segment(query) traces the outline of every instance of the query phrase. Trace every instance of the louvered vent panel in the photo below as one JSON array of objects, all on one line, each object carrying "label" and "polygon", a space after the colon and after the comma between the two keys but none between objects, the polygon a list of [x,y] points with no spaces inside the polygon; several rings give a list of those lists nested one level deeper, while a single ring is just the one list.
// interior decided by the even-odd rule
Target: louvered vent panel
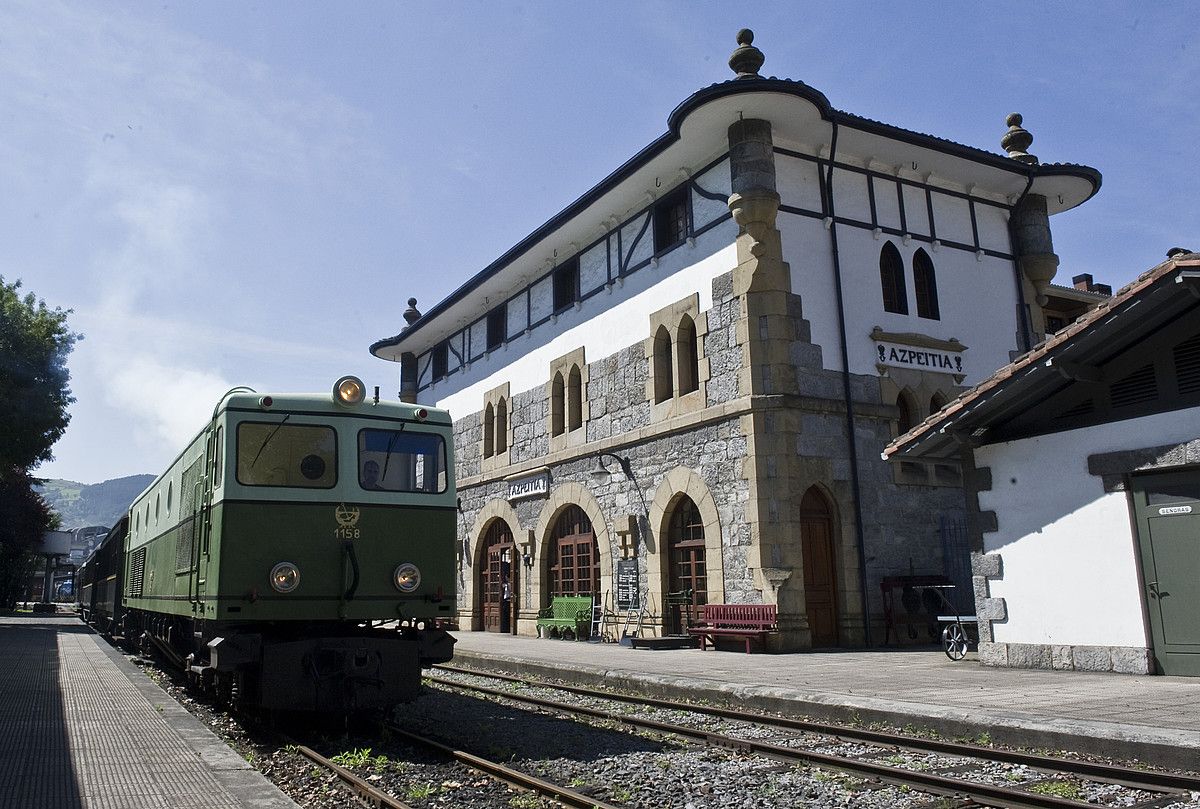
[{"label": "louvered vent panel", "polygon": [[1089,398],[1071,408],[1060,413],[1056,416],[1056,420],[1070,420],[1080,418],[1092,414],[1095,410],[1094,402]]},{"label": "louvered vent panel", "polygon": [[1123,379],[1113,384],[1110,389],[1111,404],[1113,408],[1121,408],[1144,402],[1154,401],[1158,395],[1153,366],[1148,364],[1139,369]]},{"label": "louvered vent panel", "polygon": [[184,521],[177,531],[177,537],[175,567],[176,573],[186,572],[191,569],[194,550],[192,526],[193,521],[189,519]]},{"label": "louvered vent panel", "polygon": [[1200,392],[1200,335],[1196,335],[1175,347],[1173,352],[1178,391],[1181,395]]},{"label": "louvered vent panel", "polygon": [[146,547],[142,547],[133,552],[131,560],[129,591],[131,597],[142,597],[144,580],[146,556],[147,551]]}]

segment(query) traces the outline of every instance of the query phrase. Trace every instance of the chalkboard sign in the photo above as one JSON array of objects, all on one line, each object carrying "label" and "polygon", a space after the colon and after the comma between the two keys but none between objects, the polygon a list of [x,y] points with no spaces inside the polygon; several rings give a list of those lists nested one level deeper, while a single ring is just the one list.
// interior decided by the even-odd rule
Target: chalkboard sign
[{"label": "chalkboard sign", "polygon": [[639,597],[639,579],[636,559],[630,559],[617,561],[617,607],[621,610],[636,609],[640,608]]}]

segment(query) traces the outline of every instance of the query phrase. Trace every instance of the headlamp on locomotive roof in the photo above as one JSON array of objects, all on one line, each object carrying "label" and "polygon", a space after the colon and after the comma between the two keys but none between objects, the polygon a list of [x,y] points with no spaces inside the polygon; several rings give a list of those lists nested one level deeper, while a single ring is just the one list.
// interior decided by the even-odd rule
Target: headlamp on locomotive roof
[{"label": "headlamp on locomotive roof", "polygon": [[275,565],[270,572],[270,583],[273,589],[280,593],[287,593],[293,591],[299,585],[300,575],[297,566],[290,562],[285,561]]},{"label": "headlamp on locomotive roof", "polygon": [[334,398],[337,403],[343,405],[355,405],[361,403],[365,397],[366,389],[363,381],[351,374],[338,379],[334,386],[333,391]]},{"label": "headlamp on locomotive roof", "polygon": [[398,566],[394,572],[394,584],[401,591],[407,593],[413,592],[420,585],[421,575],[417,566],[411,563],[403,563]]}]

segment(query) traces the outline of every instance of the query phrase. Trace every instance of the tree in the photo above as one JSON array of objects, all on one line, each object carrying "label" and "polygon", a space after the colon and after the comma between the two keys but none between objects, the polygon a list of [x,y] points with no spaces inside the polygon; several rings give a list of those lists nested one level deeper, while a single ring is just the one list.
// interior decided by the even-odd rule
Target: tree
[{"label": "tree", "polygon": [[59,519],[43,498],[34,491],[33,486],[37,481],[24,470],[12,470],[8,476],[0,480],[0,609],[12,609],[19,599],[24,585],[33,567],[32,547],[46,532],[59,527]]},{"label": "tree", "polygon": [[69,421],[68,406],[75,401],[68,386],[69,374],[66,364],[67,357],[80,336],[69,331],[66,319],[71,310],[51,309],[31,293],[20,296],[21,281],[7,283],[0,275],[0,479],[53,459],[51,448],[64,432]]}]

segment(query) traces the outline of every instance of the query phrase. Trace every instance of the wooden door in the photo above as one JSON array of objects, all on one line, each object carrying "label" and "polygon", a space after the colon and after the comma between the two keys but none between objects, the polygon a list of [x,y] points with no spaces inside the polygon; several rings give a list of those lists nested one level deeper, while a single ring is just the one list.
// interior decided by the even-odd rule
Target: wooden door
[{"label": "wooden door", "polygon": [[1200,473],[1193,471],[1133,477],[1132,487],[1142,565],[1143,593],[1151,627],[1153,657],[1161,673],[1169,675],[1200,676],[1200,622],[1195,617],[1200,614]]},{"label": "wooden door", "polygon": [[801,506],[801,534],[806,610],[814,648],[836,646],[838,642],[836,599],[836,582],[832,519],[825,498],[814,488],[810,488],[803,498]]},{"label": "wooden door", "polygon": [[666,606],[666,632],[673,634],[683,634],[688,626],[697,623],[700,606],[707,603],[707,576],[703,522],[693,501],[685,496],[679,502],[672,514],[668,534],[668,593]]},{"label": "wooden door", "polygon": [[513,616],[516,587],[515,576],[517,571],[515,542],[507,523],[502,520],[494,520],[485,535],[486,563],[480,571],[482,630],[492,632],[513,632]]},{"label": "wooden door", "polygon": [[552,536],[551,583],[551,595],[575,596],[592,595],[595,601],[599,593],[599,560],[598,549],[591,523],[582,509],[576,506],[569,506],[558,519]]}]

